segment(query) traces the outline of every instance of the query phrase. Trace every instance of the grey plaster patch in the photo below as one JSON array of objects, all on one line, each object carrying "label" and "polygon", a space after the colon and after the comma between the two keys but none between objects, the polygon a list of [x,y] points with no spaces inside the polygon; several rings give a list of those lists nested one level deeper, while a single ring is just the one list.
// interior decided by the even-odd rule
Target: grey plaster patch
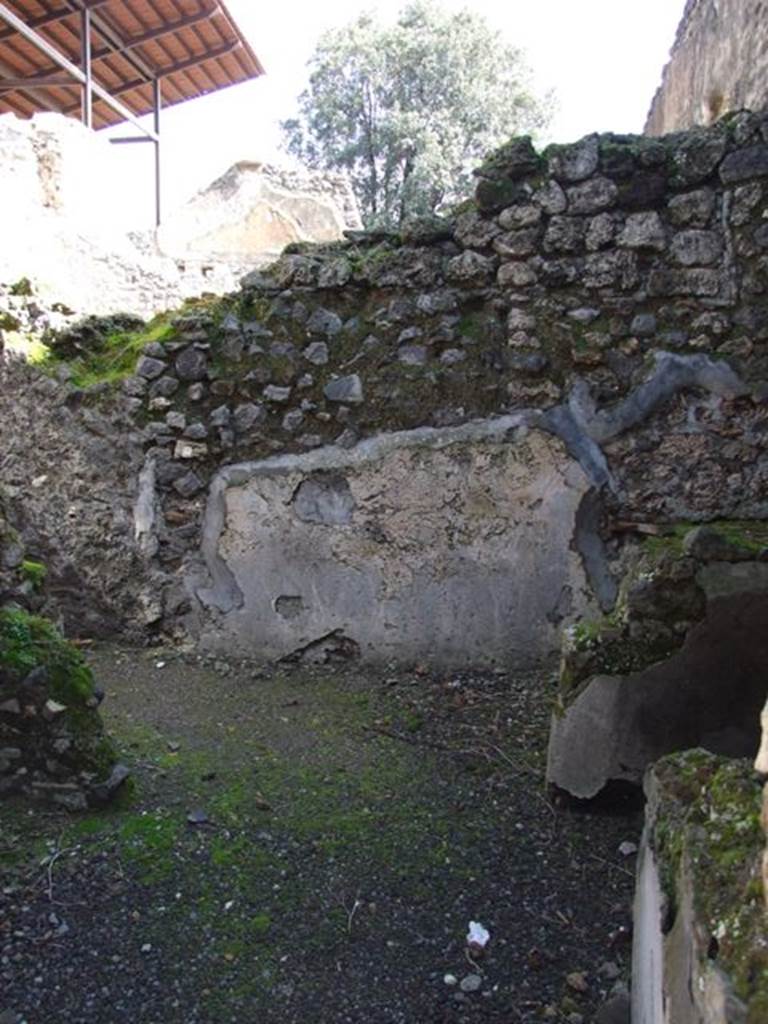
[{"label": "grey plaster patch", "polygon": [[582,558],[586,572],[599,603],[602,611],[607,612],[613,608],[618,594],[618,585],[608,566],[608,559],[604,543],[600,534],[600,522],[603,508],[600,493],[591,489],[583,498],[577,511],[575,525],[574,543]]},{"label": "grey plaster patch", "polygon": [[223,468],[213,480],[204,522],[202,554],[209,578],[195,590],[202,605],[200,632],[203,647],[279,658],[359,655],[369,660],[425,658],[437,664],[533,663],[556,652],[559,633],[552,617],[565,589],[576,614],[589,603],[589,590],[580,557],[570,545],[577,508],[590,483],[556,438],[528,428],[525,416],[510,416],[451,428],[425,428],[367,439],[350,450],[331,447]]},{"label": "grey plaster patch", "polygon": [[349,484],[343,476],[335,474],[323,474],[303,480],[296,489],[293,498],[293,508],[297,517],[304,522],[328,525],[344,525],[349,524],[356,506]]},{"label": "grey plaster patch", "polygon": [[545,412],[539,419],[540,426],[562,440],[571,456],[577,460],[595,487],[600,488],[607,486],[614,487],[613,479],[603,452],[587,433],[568,405],[559,405]]},{"label": "grey plaster patch", "polygon": [[713,360],[702,354],[683,356],[661,351],[655,354],[656,365],[653,374],[646,381],[615,405],[598,410],[584,381],[577,382],[570,395],[568,405],[574,420],[591,440],[599,444],[615,437],[646,419],[656,407],[682,390],[698,388],[720,396],[734,397],[748,393],[749,389],[726,362]]}]

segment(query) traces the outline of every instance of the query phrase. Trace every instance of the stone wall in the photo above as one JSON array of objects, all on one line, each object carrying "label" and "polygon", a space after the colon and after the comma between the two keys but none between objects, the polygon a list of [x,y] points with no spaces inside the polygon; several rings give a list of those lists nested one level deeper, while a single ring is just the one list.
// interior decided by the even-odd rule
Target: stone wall
[{"label": "stone wall", "polygon": [[[355,536],[357,573],[367,550],[396,561],[406,549],[391,536],[418,530],[422,506],[418,491],[403,494],[412,519],[395,529],[397,501],[387,491],[385,444],[364,480],[346,472],[376,435],[432,429],[438,445],[450,445],[451,431],[462,424],[516,417],[512,440],[524,436],[532,455],[524,488],[541,489],[554,467],[562,480],[583,481],[557,491],[563,531],[548,554],[564,575],[552,584],[549,626],[531,637],[529,656],[546,657],[556,650],[557,625],[594,603],[608,613],[616,601],[626,537],[635,523],[728,518],[757,519],[767,517],[768,241],[765,228],[768,122],[745,114],[724,125],[663,139],[598,135],[538,155],[526,139],[510,142],[479,170],[476,198],[452,220],[413,224],[402,235],[358,234],[349,242],[291,247],[273,266],[249,275],[236,295],[197,304],[170,321],[160,340],[149,340],[133,374],[122,385],[126,437],[135,442],[136,462],[125,463],[117,509],[138,493],[136,527],[142,579],[151,578],[153,628],[215,640],[253,633],[253,617],[200,599],[218,587],[211,574],[228,543],[242,546],[250,512],[231,530],[217,528],[215,504],[241,470],[254,486],[242,508],[260,504],[258,481],[279,478],[267,519],[285,507],[285,529],[298,530],[312,549],[313,527],[297,524],[289,496],[329,465],[362,493],[382,483],[381,514],[374,525],[363,501],[351,522],[315,531],[324,558],[335,556],[336,535]],[[338,630],[363,651],[371,616],[334,610],[323,596],[323,622],[283,615],[281,597],[300,598],[306,610],[319,605],[270,570],[270,593],[260,595],[258,645],[271,636],[274,653],[293,653]],[[488,506],[482,531],[498,516],[515,525],[492,542],[522,552],[543,525],[507,487],[489,471],[477,489]],[[498,593],[490,594],[472,628],[482,637],[525,634],[524,601],[499,613]],[[102,386],[82,394],[71,387],[72,422],[107,411],[112,400]],[[457,495],[457,541],[444,524],[430,537],[459,555],[470,486]],[[127,586],[134,609],[140,588],[128,570],[114,593]],[[535,565],[510,558],[510,576],[535,573]],[[259,533],[265,559],[282,534]],[[19,422],[47,422],[37,401]],[[460,466],[482,456],[482,443],[474,453],[456,452]],[[62,502],[77,489],[60,475]],[[19,468],[35,457],[16,444]],[[575,551],[586,586],[572,575]],[[438,644],[447,657],[456,658],[443,636]],[[297,457],[283,464],[266,461],[285,454]],[[391,628],[406,636],[405,616]],[[68,544],[53,521],[57,544]],[[487,657],[499,657],[495,639]]]},{"label": "stone wall", "polygon": [[647,135],[659,135],[689,128],[695,125],[709,125],[728,112],[746,109],[762,110],[768,107],[768,4],[763,0],[688,0],[668,62],[663,71],[662,82],[652,102],[645,128]]},{"label": "stone wall", "polygon": [[131,434],[135,428],[117,401],[100,410],[98,403],[82,404],[82,396],[69,384],[52,379],[20,361],[0,356],[0,422],[3,426],[0,453],[0,482],[12,507],[30,559],[46,565],[46,603],[43,610],[62,624],[69,636],[108,636],[122,633],[139,638],[153,618],[154,576],[133,545],[133,509],[136,481],[142,459],[141,446]]}]

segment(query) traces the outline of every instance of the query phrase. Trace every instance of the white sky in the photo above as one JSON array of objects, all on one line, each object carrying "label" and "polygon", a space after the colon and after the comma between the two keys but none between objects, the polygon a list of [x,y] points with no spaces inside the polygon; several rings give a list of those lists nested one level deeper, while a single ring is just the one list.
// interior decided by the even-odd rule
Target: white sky
[{"label": "white sky", "polygon": [[[559,109],[546,141],[570,142],[592,131],[641,132],[650,102],[661,76],[686,0],[502,0],[441,0],[447,9],[468,8],[484,16],[507,40],[525,51],[541,92],[555,88]],[[368,4],[353,0],[269,0],[227,0],[227,6],[268,72],[256,80],[168,110],[163,117],[164,210],[177,206],[239,160],[280,161],[278,121],[296,113],[296,98],[306,84],[306,64],[322,31],[350,22],[363,10],[377,10],[384,18],[393,18],[406,0],[378,0]],[[152,160],[149,146],[119,147],[119,157],[132,185],[117,216],[132,227],[148,226],[152,216]]]}]

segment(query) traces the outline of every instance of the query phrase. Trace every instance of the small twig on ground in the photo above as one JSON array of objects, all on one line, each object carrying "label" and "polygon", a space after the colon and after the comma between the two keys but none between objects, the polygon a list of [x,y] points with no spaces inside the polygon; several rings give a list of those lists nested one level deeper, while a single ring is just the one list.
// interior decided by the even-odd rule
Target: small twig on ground
[{"label": "small twig on ground", "polygon": [[347,913],[347,928],[348,934],[351,934],[355,914],[362,904],[359,898],[359,889],[358,892],[350,909],[344,903],[344,908]]},{"label": "small twig on ground", "polygon": [[363,904],[360,898],[360,888],[356,891],[355,896],[351,904],[348,903],[345,895],[334,890],[331,886],[327,886],[328,895],[335,901],[339,903],[347,916],[347,932],[351,935],[355,915]]},{"label": "small twig on ground", "polygon": [[447,745],[433,742],[400,733],[396,731],[382,727],[372,726],[364,726],[364,731],[394,739],[413,745],[452,753],[456,753],[455,749]]},{"label": "small twig on ground", "polygon": [[634,879],[635,876],[633,872],[618,864],[613,863],[593,853],[590,853],[586,855],[606,866],[624,874]]},{"label": "small twig on ground", "polygon": [[510,757],[499,747],[493,744],[486,744],[487,747],[519,773],[528,773],[536,777],[540,777],[542,773],[525,762],[517,762]]},{"label": "small twig on ground", "polygon": [[60,834],[56,847],[54,851],[47,860],[46,872],[47,886],[47,893],[49,902],[54,902],[53,897],[53,866],[58,859],[65,854],[73,851],[77,847],[61,848],[59,845],[61,838]]},{"label": "small twig on ground", "polygon": [[483,976],[483,972],[481,968],[477,962],[473,958],[468,948],[465,946],[464,951],[465,958],[471,966],[475,972],[481,976]]}]

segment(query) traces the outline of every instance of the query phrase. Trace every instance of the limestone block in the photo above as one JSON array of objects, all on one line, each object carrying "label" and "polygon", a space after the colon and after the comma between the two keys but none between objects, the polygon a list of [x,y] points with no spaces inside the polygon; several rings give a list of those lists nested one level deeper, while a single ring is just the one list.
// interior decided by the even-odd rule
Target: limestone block
[{"label": "limestone block", "polygon": [[341,239],[344,229],[361,227],[359,214],[349,185],[342,176],[305,172],[292,172],[258,163],[242,161],[166,218],[158,233],[158,243],[163,253],[178,257],[190,254],[246,257],[278,255],[288,243],[303,241],[327,242]]},{"label": "limestone block", "polygon": [[661,252],[666,246],[666,240],[664,228],[659,215],[655,212],[631,214],[628,218],[625,227],[618,240],[619,245],[629,248],[638,249],[652,249]]},{"label": "limestone block", "polygon": [[549,168],[551,176],[561,182],[577,182],[586,179],[597,169],[599,159],[598,136],[590,135],[575,143],[560,147],[553,147],[549,154]]}]

